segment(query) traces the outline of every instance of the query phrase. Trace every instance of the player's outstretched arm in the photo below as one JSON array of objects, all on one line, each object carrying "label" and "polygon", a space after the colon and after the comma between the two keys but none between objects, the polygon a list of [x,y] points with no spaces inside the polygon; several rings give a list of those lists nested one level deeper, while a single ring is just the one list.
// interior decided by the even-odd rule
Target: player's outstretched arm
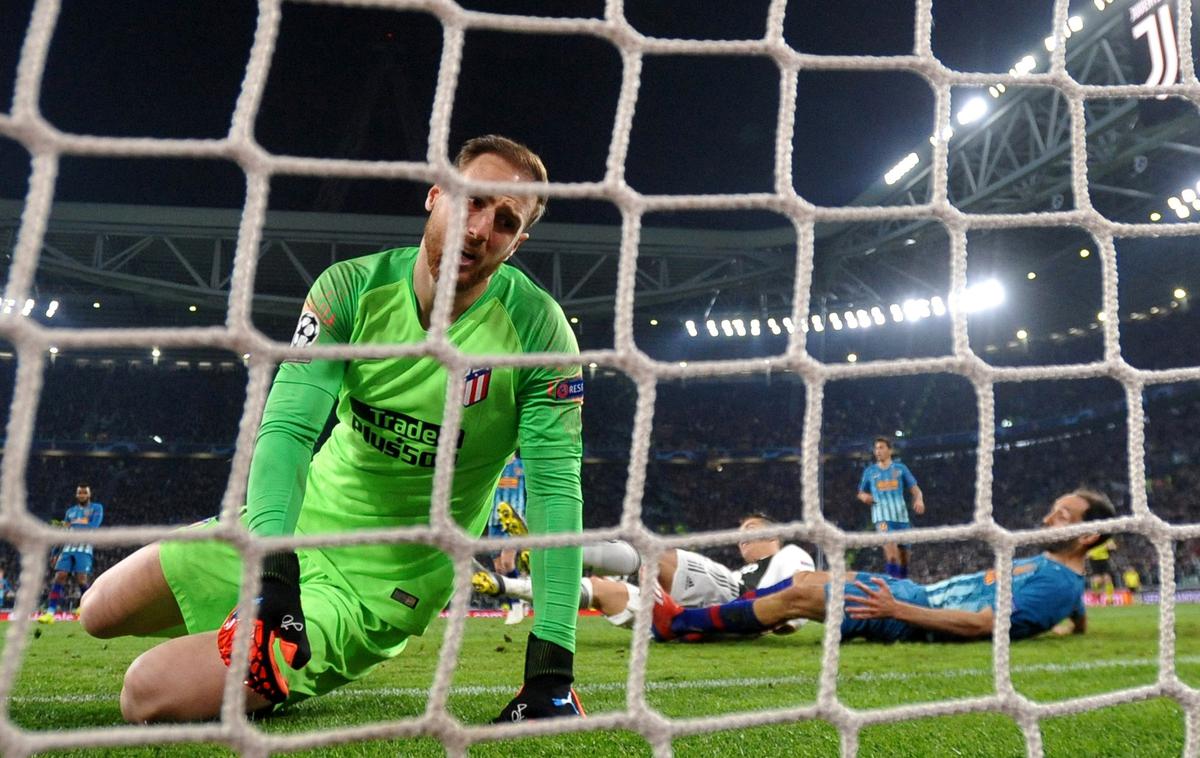
[{"label": "player's outstretched arm", "polygon": [[933,631],[941,632],[969,639],[988,637],[992,634],[994,613],[991,608],[985,608],[977,612],[947,609],[927,608],[896,600],[885,580],[879,577],[872,577],[872,587],[862,582],[854,582],[864,596],[850,595],[845,596],[845,614],[854,619],[881,619],[890,618]]},{"label": "player's outstretched arm", "polygon": [[[535,550],[531,555],[534,602],[538,613],[527,643],[523,687],[495,719],[497,723],[549,717],[584,715],[583,709],[572,688],[575,633],[579,604],[579,579],[582,569],[582,550],[576,547]],[[526,456],[527,517],[531,534],[578,533],[582,527],[582,504],[579,460],[572,457],[539,458]]]}]

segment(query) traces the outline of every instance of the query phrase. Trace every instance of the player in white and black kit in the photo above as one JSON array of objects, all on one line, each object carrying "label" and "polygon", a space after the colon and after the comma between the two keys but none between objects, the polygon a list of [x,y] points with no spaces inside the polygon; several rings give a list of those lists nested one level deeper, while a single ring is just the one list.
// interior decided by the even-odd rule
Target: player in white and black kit
[{"label": "player in white and black kit", "polygon": [[[815,571],[815,564],[808,552],[794,544],[784,544],[777,538],[747,540],[739,543],[739,549],[746,564],[739,569],[731,569],[699,553],[681,549],[666,550],[660,557],[658,583],[683,607],[703,607],[739,599],[753,599],[757,588],[770,586],[801,571]],[[622,580],[595,576],[582,578],[580,585],[580,607],[597,609],[613,624],[629,628],[633,625],[640,594],[638,586]],[[629,555],[636,556],[637,552],[623,542],[584,547],[584,566],[603,574],[628,574],[636,572],[638,565],[627,562]],[[502,577],[485,571],[489,582],[475,582],[476,589],[491,594],[506,594],[522,598],[531,589],[527,578]],[[742,517],[738,528],[744,531],[754,531],[774,525],[774,521],[761,512]],[[804,623],[804,619],[793,619],[782,631],[789,631]]]}]

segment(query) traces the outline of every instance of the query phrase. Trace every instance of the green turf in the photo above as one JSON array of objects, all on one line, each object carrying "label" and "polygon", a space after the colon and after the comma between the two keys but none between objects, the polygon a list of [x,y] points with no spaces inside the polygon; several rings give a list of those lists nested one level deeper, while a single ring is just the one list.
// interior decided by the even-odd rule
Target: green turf
[{"label": "green turf", "polygon": [[[647,702],[667,718],[684,719],[814,704],[821,670],[821,626],[810,625],[794,635],[740,642],[650,645]],[[9,717],[18,728],[31,731],[120,725],[117,695],[125,665],[153,642],[138,640],[95,641],[73,623],[35,628],[9,702]],[[1012,646],[1013,683],[1018,692],[1036,702],[1050,702],[1154,683],[1157,671],[1158,609],[1152,606],[1092,610],[1088,635],[1065,638],[1046,636]],[[866,709],[988,695],[994,692],[991,643],[931,645],[852,643],[841,648],[837,696],[847,707]],[[336,729],[418,716],[423,713],[444,627],[439,621],[424,638],[413,641],[407,652],[365,680],[332,695],[298,704],[285,716],[259,722],[271,734],[328,733]],[[1047,756],[1180,756],[1184,738],[1183,711],[1173,700],[1157,699],[1043,720],[1041,730]],[[930,718],[865,727],[858,736],[860,756],[1024,756],[1025,738],[1011,717],[991,713]],[[470,619],[449,704],[451,714],[466,724],[483,724],[498,711],[519,679],[529,623],[509,628],[496,619]],[[841,736],[831,724],[820,720],[748,729],[696,733],[673,741],[678,756],[840,755]],[[591,714],[623,710],[631,635],[596,618],[581,618],[577,669],[580,695]],[[595,731],[569,736],[483,743],[471,747],[471,756],[553,755],[649,756],[652,747],[639,733]],[[1178,673],[1190,685],[1200,684],[1200,607],[1180,606],[1175,630]],[[377,740],[299,752],[295,755],[446,755],[438,741],[425,739]],[[224,746],[184,745],[77,751],[81,755],[228,755]]]}]

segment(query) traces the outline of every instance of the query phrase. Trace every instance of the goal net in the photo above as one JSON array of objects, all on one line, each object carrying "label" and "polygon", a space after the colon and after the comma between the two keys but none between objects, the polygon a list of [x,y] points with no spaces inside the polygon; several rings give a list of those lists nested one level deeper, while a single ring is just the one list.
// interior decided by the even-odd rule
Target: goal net
[{"label": "goal net", "polygon": [[[21,554],[26,576],[38,576],[61,534],[30,516],[25,480],[49,347],[99,349],[150,345],[221,349],[251,354],[245,404],[219,530],[205,535],[232,541],[247,557],[241,601],[247,606],[257,589],[257,567],[266,550],[282,545],[254,540],[235,517],[244,500],[251,450],[274,370],[280,361],[299,357],[298,349],[267,338],[251,321],[255,275],[272,177],[296,176],[391,179],[440,184],[456,199],[490,188],[466,182],[451,165],[450,125],[468,31],[499,30],[532,35],[585,35],[619,49],[623,73],[604,178],[592,183],[550,183],[550,198],[603,200],[620,210],[621,226],[612,349],[585,351],[580,360],[618,367],[634,381],[637,397],[623,516],[613,530],[522,539],[522,546],[562,546],[618,537],[636,546],[649,567],[665,549],[728,546],[739,540],[734,530],[665,537],[644,526],[642,510],[659,382],[681,378],[726,377],[749,371],[791,371],[805,387],[799,519],[763,533],[817,544],[835,576],[847,570],[846,550],[883,545],[885,536],[844,531],[823,513],[820,486],[823,397],[830,381],[946,373],[962,376],[974,388],[978,414],[974,513],[969,524],[912,530],[908,541],[918,545],[957,540],[987,541],[994,552],[997,595],[993,650],[993,695],[877,709],[852,708],[838,694],[840,625],[826,624],[817,697],[812,705],[690,719],[667,718],[648,703],[645,686],[653,594],[643,592],[629,660],[625,709],[580,719],[493,726],[463,724],[447,708],[468,609],[472,555],[499,547],[498,540],[475,540],[455,526],[448,507],[461,406],[447,401],[434,481],[430,527],[371,534],[370,538],[434,544],[455,560],[457,586],[426,711],[411,719],[287,735],[263,733],[242,716],[241,671],[230,669],[222,719],[211,724],[46,731],[24,730],[4,718],[0,738],[8,755],[82,747],[213,742],[253,755],[392,738],[435,737],[455,756],[480,743],[556,733],[620,729],[642,735],[658,755],[669,755],[680,737],[723,730],[821,720],[837,728],[843,755],[856,755],[864,728],[925,717],[987,713],[1006,715],[1019,725],[1029,755],[1043,754],[1041,723],[1047,719],[1150,698],[1173,698],[1186,712],[1185,755],[1200,752],[1200,695],[1175,672],[1175,561],[1178,542],[1200,538],[1200,526],[1170,524],[1151,511],[1146,497],[1144,392],[1154,385],[1200,380],[1200,369],[1146,370],[1134,367],[1121,355],[1116,240],[1200,234],[1196,222],[1164,224],[1116,222],[1094,208],[1089,185],[1087,102],[1169,96],[1200,104],[1193,60],[1191,3],[1172,3],[1174,27],[1156,27],[1157,41],[1173,56],[1156,58],[1155,83],[1088,85],[1068,74],[1066,41],[1073,27],[1068,1],[1055,0],[1047,67],[996,74],[953,70],[933,55],[933,0],[917,0],[912,54],[885,56],[808,54],[789,45],[783,31],[788,2],[771,0],[762,38],[736,41],[668,39],[643,35],[626,18],[622,2],[608,1],[602,18],[584,19],[504,15],[467,10],[451,0],[383,0],[327,3],[419,11],[435,16],[444,33],[426,160],[416,162],[340,160],[273,154],[258,143],[254,129],[280,27],[284,0],[260,0],[253,44],[227,136],[215,139],[99,137],[61,131],[43,115],[38,102],[60,7],[56,0],[38,0],[24,35],[11,108],[0,115],[0,134],[21,144],[31,156],[29,184],[3,298],[19,304],[29,298],[43,250],[61,160],[66,156],[223,159],[235,162],[244,174],[246,190],[224,327],[59,330],[8,313],[0,319],[0,333],[15,347],[17,374],[0,477],[0,525]],[[945,356],[846,363],[816,360],[806,346],[813,332],[797,327],[778,357],[679,363],[656,360],[639,347],[634,335],[634,308],[643,217],[657,211],[756,209],[786,216],[795,228],[792,324],[809,324],[817,224],[934,219],[948,234],[952,350]],[[1016,550],[1096,530],[1141,535],[1155,546],[1160,592],[1158,677],[1147,686],[1051,702],[1035,702],[1013,687],[1008,633],[1012,611],[1012,563]],[[653,55],[750,56],[771,62],[778,72],[779,106],[775,126],[773,191],[755,194],[655,195],[635,191],[624,179],[643,62]],[[995,390],[998,383],[1107,377],[1125,388],[1131,513],[1115,520],[1048,531],[1016,530],[999,525],[993,515],[992,463],[997,443]],[[983,361],[968,341],[968,314],[959,304],[967,289],[967,239],[972,232],[1023,227],[1084,229],[1094,241],[1103,273],[1103,358],[1089,363],[1000,368]],[[909,72],[925,78],[934,94],[936,135],[928,152],[928,198],[903,205],[820,207],[796,193],[792,180],[798,76],[810,71]],[[1024,87],[1053,88],[1069,108],[1071,206],[1039,213],[969,213],[955,206],[949,196],[953,88]],[[428,340],[420,345],[309,348],[304,358],[335,359],[433,355],[448,368],[447,398],[462,396],[464,374],[483,359],[490,365],[562,365],[578,358],[559,354],[467,356],[447,339],[453,276],[441,276]],[[29,627],[41,586],[23,583],[0,666],[0,698],[7,700],[29,644]],[[166,526],[101,530],[92,542],[123,547],[167,537]],[[363,544],[365,536],[349,534],[288,542],[294,546]],[[842,585],[831,583],[828,618],[840,619],[844,606]],[[449,234],[462,236],[466,221],[460,211]],[[654,581],[654,569],[642,569],[642,582]],[[250,641],[242,634],[236,648],[246,653]]]}]

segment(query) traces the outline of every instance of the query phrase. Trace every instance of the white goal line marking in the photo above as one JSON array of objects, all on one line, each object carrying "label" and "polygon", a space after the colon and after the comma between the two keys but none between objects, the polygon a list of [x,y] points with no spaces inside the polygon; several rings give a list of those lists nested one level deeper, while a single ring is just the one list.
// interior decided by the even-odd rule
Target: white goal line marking
[{"label": "white goal line marking", "polygon": [[[812,684],[818,682],[819,674],[782,677],[730,678],[661,682],[646,681],[646,690],[651,692],[717,688]],[[1066,664],[1045,663],[1011,666],[1012,674],[1037,673],[1065,673],[1113,668],[1138,668],[1159,666],[1157,657],[1136,659],[1106,659]],[[959,678],[973,676],[987,676],[993,672],[990,668],[961,668],[938,671],[912,672],[866,672],[838,678],[842,681],[867,682],[903,681],[921,678]],[[429,697],[429,688],[405,687],[360,688],[351,686],[331,692],[323,697]],[[12,696],[9,701],[15,704],[72,703],[101,702],[114,699],[115,695],[79,695],[35,696]],[[484,686],[468,685],[451,688],[450,695],[505,695],[515,691],[516,685],[502,685]],[[605,683],[581,684],[574,688],[583,694],[626,690],[626,681]],[[1175,657],[1176,664],[1200,664],[1200,655]]]}]

